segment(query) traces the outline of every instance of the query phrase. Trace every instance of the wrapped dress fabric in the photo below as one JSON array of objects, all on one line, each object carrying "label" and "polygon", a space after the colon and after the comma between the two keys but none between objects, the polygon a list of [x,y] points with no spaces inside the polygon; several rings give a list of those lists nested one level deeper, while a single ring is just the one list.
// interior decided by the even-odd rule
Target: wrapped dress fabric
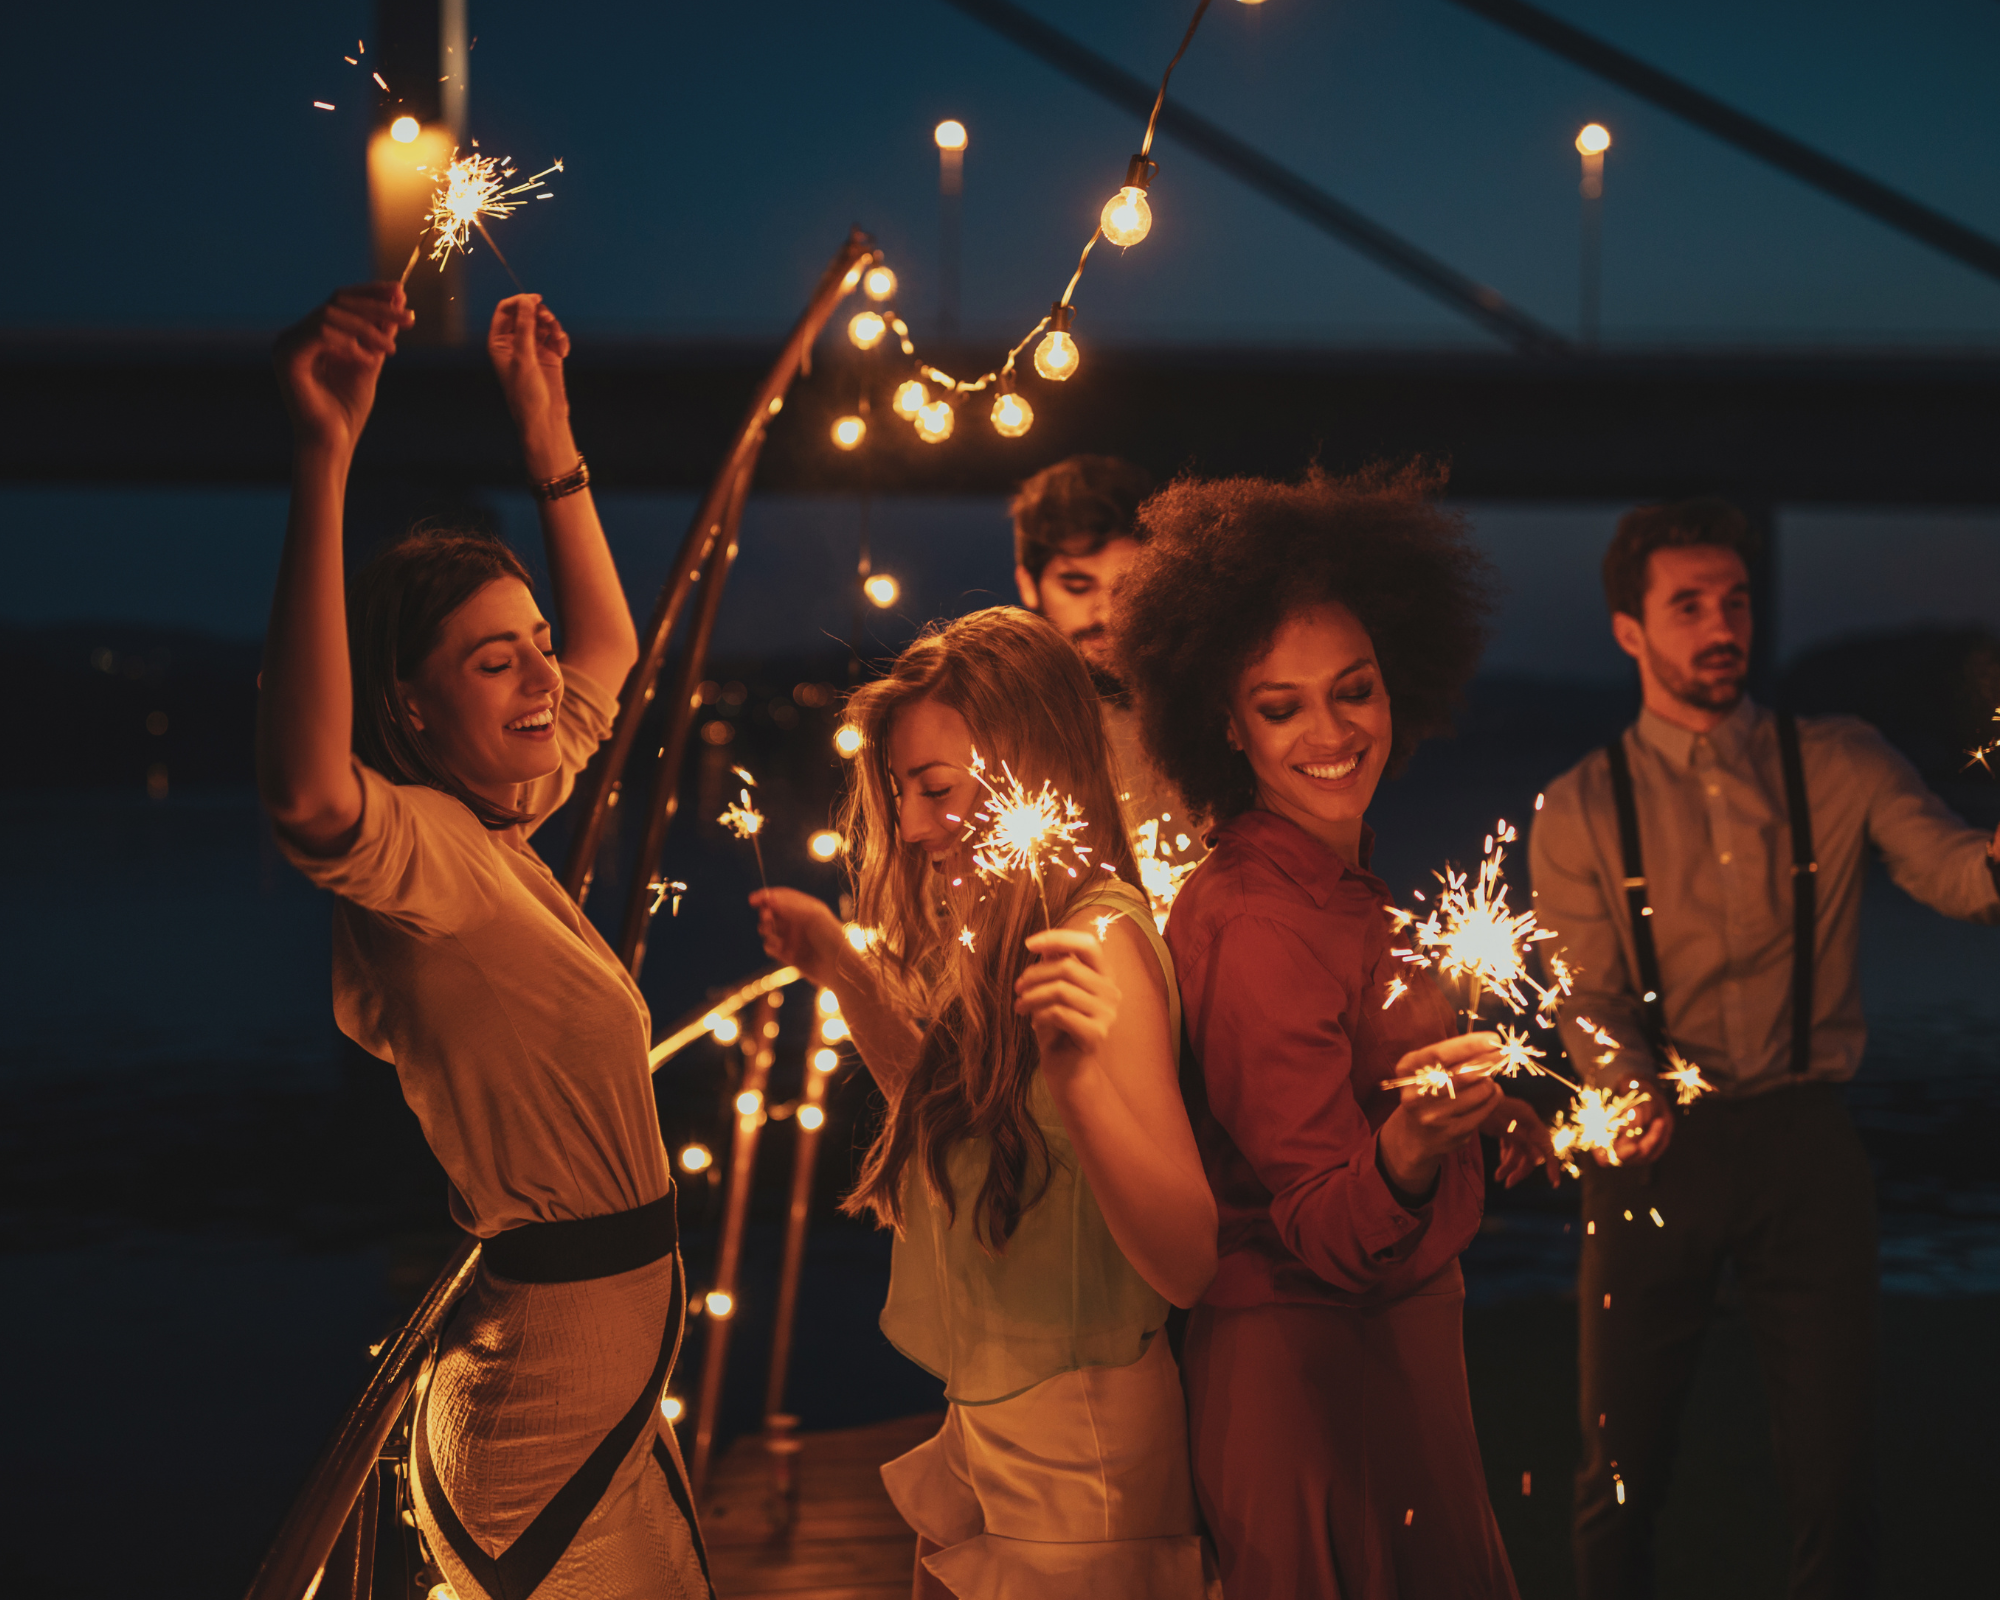
[{"label": "wrapped dress fabric", "polygon": [[1283,818],[1254,809],[1216,830],[1213,851],[1176,898],[1167,934],[1182,984],[1192,1061],[1183,1076],[1198,1142],[1218,1204],[1221,1257],[1215,1281],[1190,1318],[1185,1358],[1196,1485],[1230,1600],[1514,1600],[1516,1591],[1488,1498],[1463,1363],[1461,1253],[1479,1227],[1484,1178],[1476,1141],[1445,1160],[1432,1192],[1418,1204],[1391,1188],[1377,1159],[1378,1133],[1399,1099],[1381,1086],[1402,1055],[1452,1033],[1450,1012],[1424,983],[1389,1004],[1390,981],[1409,970],[1391,956],[1386,887]]},{"label": "wrapped dress fabric", "polygon": [[[961,1600],[1196,1600],[1214,1592],[1189,1474],[1185,1406],[1177,1368],[1163,1336],[1168,1307],[1119,1251],[1090,1189],[1053,1100],[1038,1074],[1029,1104],[1053,1157],[1049,1183],[999,1256],[988,1253],[973,1233],[972,1215],[990,1154],[985,1140],[965,1140],[948,1158],[957,1216],[949,1220],[912,1169],[881,1327],[899,1350],[945,1381],[949,1410],[940,1434],[881,1469],[897,1511],[937,1550],[923,1560],[927,1570]],[[1142,895],[1113,879],[1078,903],[1122,912],[1150,943],[1166,976],[1172,1037],[1179,1038],[1179,1004],[1170,961]]]},{"label": "wrapped dress fabric", "polygon": [[[463,1600],[705,1596],[711,1593],[684,1472],[658,1408],[678,1345],[685,1300],[672,1223],[673,1188],[647,1066],[651,1019],[634,982],[527,841],[532,828],[560,804],[610,726],[616,702],[582,672],[566,669],[557,712],[558,771],[523,790],[529,823],[491,831],[457,798],[424,786],[398,786],[356,762],[365,802],[357,836],[343,854],[324,858],[284,845],[306,877],[335,893],[334,1007],[341,1030],[396,1068],[406,1097],[449,1178],[454,1219],[491,1245],[443,1337],[422,1397],[414,1488],[420,1526]],[[533,1235],[558,1251],[580,1245],[579,1264],[512,1278],[494,1264],[531,1255],[504,1247]],[[605,1265],[591,1266],[589,1244],[610,1234],[624,1241]]]}]

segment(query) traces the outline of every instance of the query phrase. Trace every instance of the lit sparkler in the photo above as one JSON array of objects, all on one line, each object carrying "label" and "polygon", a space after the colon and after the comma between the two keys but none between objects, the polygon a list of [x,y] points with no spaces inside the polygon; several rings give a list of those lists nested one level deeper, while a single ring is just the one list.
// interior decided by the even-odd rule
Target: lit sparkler
[{"label": "lit sparkler", "polygon": [[[971,820],[977,831],[973,844],[973,864],[985,878],[1004,878],[1026,870],[1033,880],[1042,903],[1046,923],[1050,921],[1043,872],[1059,867],[1074,879],[1090,850],[1076,839],[1088,824],[1074,798],[1058,794],[1050,782],[1031,794],[1003,762],[1001,784],[989,780],[985,761],[974,751],[971,772],[986,791],[987,800]],[[1079,859],[1074,866],[1062,858],[1065,852]]]},{"label": "lit sparkler", "polygon": [[[1140,824],[1134,831],[1133,840],[1141,881],[1151,903],[1158,930],[1164,933],[1170,909],[1182,886],[1199,864],[1199,860],[1174,860],[1166,843],[1164,825],[1172,820],[1170,813]],[[1185,852],[1192,842],[1189,835],[1182,831],[1172,840],[1171,852]]]},{"label": "lit sparkler", "polygon": [[521,207],[525,196],[546,190],[545,180],[550,174],[564,170],[561,160],[522,182],[510,182],[518,173],[510,161],[474,152],[465,155],[456,151],[439,179],[426,222],[432,238],[430,257],[442,265],[453,250],[468,251],[471,232],[476,229],[520,289],[524,286],[488,231],[484,220],[505,218]]},{"label": "lit sparkler", "polygon": [[[2000,738],[1996,738],[1978,746],[1968,752],[1967,769],[1976,764],[1990,773],[1995,771],[1990,758],[2000,753]],[[2000,724],[2000,706],[1994,710],[1993,721]]]},{"label": "lit sparkler", "polygon": [[1660,1079],[1674,1088],[1678,1106],[1686,1107],[1705,1094],[1711,1092],[1713,1087],[1703,1076],[1699,1068],[1684,1058],[1670,1043],[1666,1047],[1667,1067],[1659,1073]]},{"label": "lit sparkler", "polygon": [[764,815],[756,808],[751,792],[755,779],[743,768],[737,767],[732,770],[745,783],[737,799],[716,819],[739,838],[752,843],[762,886],[769,888],[761,851],[760,835],[765,823]]},{"label": "lit sparkler", "polygon": [[656,916],[662,905],[671,902],[670,916],[677,917],[682,897],[689,887],[687,883],[663,878],[652,880],[650,886],[654,896],[648,911],[648,917]]},{"label": "lit sparkler", "polygon": [[1616,1147],[1618,1140],[1638,1127],[1637,1110],[1649,1098],[1646,1089],[1635,1081],[1622,1092],[1588,1087],[1579,1090],[1574,1104],[1557,1114],[1549,1126],[1555,1153],[1572,1176],[1581,1176],[1577,1160],[1585,1152],[1602,1151],[1611,1164],[1618,1165]]}]

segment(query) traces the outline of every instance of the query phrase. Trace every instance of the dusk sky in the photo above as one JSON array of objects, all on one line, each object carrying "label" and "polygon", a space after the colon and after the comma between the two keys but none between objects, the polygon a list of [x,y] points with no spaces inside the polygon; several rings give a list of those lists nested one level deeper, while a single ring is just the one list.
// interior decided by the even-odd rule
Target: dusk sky
[{"label": "dusk sky", "polygon": [[[999,351],[1056,296],[1138,137],[1138,124],[939,0],[692,6],[472,0],[471,134],[532,170],[562,157],[554,198],[501,225],[508,255],[585,340],[773,336],[794,317],[810,282],[851,224],[888,247],[919,342],[935,321],[937,119],[967,123],[964,322]],[[1172,84],[1175,97],[1555,327],[1576,322],[1578,125],[1595,118],[1613,130],[1604,216],[1604,338],[1612,344],[1900,345],[1959,351],[2000,346],[2000,286],[1441,0],[1217,0]],[[8,131],[13,246],[0,257],[0,333],[112,330],[266,334],[368,266],[363,150],[374,91],[341,57],[374,26],[370,4],[229,2],[188,9],[127,4],[35,8],[12,25]],[[1987,234],[2000,237],[2000,119],[1994,116],[2000,9],[1992,0],[1762,0],[1546,1],[1552,11]],[[1152,237],[1126,256],[1100,249],[1077,296],[1081,340],[1491,346],[1487,335],[1162,138]],[[122,491],[0,488],[0,522],[32,547],[3,615],[31,623],[91,614],[256,633],[274,567],[283,495],[263,490]],[[1988,512],[1905,514],[1787,512],[1785,641],[1927,618],[2000,620],[2000,523]],[[1592,671],[1606,667],[1593,568],[1617,507],[1473,508],[1514,589],[1495,661]],[[885,512],[885,527],[908,526],[910,603],[955,607],[982,584],[1006,591],[1006,526],[996,501]],[[1154,80],[1184,29],[1192,0],[1028,0],[1032,10],[1143,78]],[[606,507],[640,593],[685,515],[676,496],[629,496]],[[765,503],[750,519],[815,548],[845,548],[851,507]],[[483,306],[508,286],[481,252],[468,291]],[[746,616],[789,614],[776,591],[743,595]],[[802,599],[798,634],[826,625]]]}]

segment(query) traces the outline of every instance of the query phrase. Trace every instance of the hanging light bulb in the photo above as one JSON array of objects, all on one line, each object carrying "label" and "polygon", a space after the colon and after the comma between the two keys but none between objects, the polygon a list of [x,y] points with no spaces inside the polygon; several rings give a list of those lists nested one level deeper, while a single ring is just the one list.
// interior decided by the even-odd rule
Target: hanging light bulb
[{"label": "hanging light bulb", "polygon": [[862,280],[862,289],[869,299],[879,303],[889,301],[896,293],[897,281],[895,273],[885,265],[876,265],[867,271]]},{"label": "hanging light bulb", "polygon": [[663,1396],[660,1407],[663,1418],[669,1423],[677,1423],[685,1413],[684,1403],[679,1397],[669,1394]]},{"label": "hanging light bulb", "polygon": [[840,834],[832,830],[819,830],[810,835],[807,846],[809,854],[815,859],[824,862],[833,860],[840,852],[844,842]]},{"label": "hanging light bulb", "polygon": [[881,342],[887,331],[887,324],[880,314],[871,310],[866,310],[856,314],[849,322],[848,331],[851,342],[863,351],[872,349]]},{"label": "hanging light bulb", "polygon": [[900,384],[894,392],[891,404],[896,415],[908,421],[914,421],[920,411],[929,402],[929,394],[924,384],[916,379],[909,379]]},{"label": "hanging light bulb", "polygon": [[726,1319],[732,1315],[735,1308],[733,1296],[723,1290],[711,1290],[704,1296],[704,1305],[707,1312],[713,1319]]},{"label": "hanging light bulb", "polygon": [[737,1112],[743,1116],[755,1116],[762,1111],[764,1102],[762,1094],[758,1090],[750,1089],[739,1093],[734,1102]]},{"label": "hanging light bulb", "polygon": [[837,731],[833,740],[837,753],[844,757],[851,758],[859,752],[864,742],[864,736],[859,728],[851,723],[845,723]]},{"label": "hanging light bulb", "polygon": [[823,988],[818,991],[816,998],[816,1006],[819,1013],[824,1016],[839,1014],[841,1008],[838,997],[831,988]]},{"label": "hanging light bulb", "polygon": [[831,1073],[838,1068],[840,1060],[837,1050],[827,1047],[822,1047],[812,1052],[811,1063],[814,1070],[823,1073]]},{"label": "hanging light bulb", "polygon": [[950,437],[955,423],[955,415],[949,403],[941,398],[927,403],[920,408],[915,419],[916,430],[920,438],[926,443],[939,443]]},{"label": "hanging light bulb", "polygon": [[867,432],[866,421],[858,415],[849,414],[838,418],[831,429],[832,442],[843,451],[855,450],[863,441]]},{"label": "hanging light bulb", "polygon": [[895,604],[900,595],[900,587],[896,579],[887,574],[879,573],[867,578],[863,586],[864,592],[869,600],[879,608],[887,608]]},{"label": "hanging light bulb", "polygon": [[993,427],[1002,437],[1017,438],[1029,431],[1034,419],[1033,410],[1026,400],[1013,390],[1011,378],[1003,378],[1001,391],[994,400],[990,414]]},{"label": "hanging light bulb", "polygon": [[678,1155],[679,1163],[684,1171],[691,1174],[701,1172],[713,1165],[713,1154],[705,1145],[698,1143],[690,1143],[682,1148]]},{"label": "hanging light bulb", "polygon": [[1146,192],[1152,177],[1158,168],[1144,156],[1135,155],[1129,164],[1124,186],[1103,206],[1100,217],[1100,231],[1109,243],[1122,247],[1129,247],[1142,241],[1150,231],[1152,216]]},{"label": "hanging light bulb", "polygon": [[390,130],[391,138],[398,143],[406,144],[413,143],[419,136],[422,127],[414,116],[403,115],[393,119]]},{"label": "hanging light bulb", "polygon": [[817,1131],[825,1122],[825,1112],[818,1106],[809,1104],[800,1107],[797,1113],[797,1120],[800,1127],[809,1131]]},{"label": "hanging light bulb", "polygon": [[1074,307],[1058,303],[1052,308],[1048,331],[1036,347],[1033,360],[1037,373],[1047,380],[1059,382],[1067,380],[1077,369],[1080,357],[1076,344],[1068,332],[1074,317]]}]

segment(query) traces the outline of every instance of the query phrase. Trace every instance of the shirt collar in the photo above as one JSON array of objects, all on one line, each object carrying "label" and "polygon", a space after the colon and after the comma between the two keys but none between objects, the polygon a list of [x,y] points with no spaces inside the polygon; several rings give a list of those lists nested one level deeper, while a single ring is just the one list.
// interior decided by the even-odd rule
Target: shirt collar
[{"label": "shirt collar", "polygon": [[1366,869],[1376,839],[1373,830],[1364,823],[1360,841],[1361,866],[1349,866],[1336,853],[1289,819],[1267,810],[1252,807],[1213,831],[1208,840],[1212,845],[1225,838],[1234,839],[1267,858],[1308,893],[1317,906],[1324,907],[1342,878],[1352,876],[1387,898],[1386,886]]},{"label": "shirt collar", "polygon": [[1691,765],[1697,738],[1705,738],[1720,764],[1734,765],[1746,750],[1761,713],[1746,694],[1728,715],[1705,735],[1699,735],[1658,715],[1648,708],[1642,708],[1636,726],[1639,737],[1678,769]]}]

